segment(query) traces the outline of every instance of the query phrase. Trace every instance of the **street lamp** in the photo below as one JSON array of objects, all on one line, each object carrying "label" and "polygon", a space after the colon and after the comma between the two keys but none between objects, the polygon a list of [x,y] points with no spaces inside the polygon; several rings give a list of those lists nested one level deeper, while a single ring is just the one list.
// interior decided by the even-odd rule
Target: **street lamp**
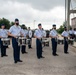
[{"label": "street lamp", "polygon": [[34,27],[35,29],[35,24],[36,20],[34,20]]}]

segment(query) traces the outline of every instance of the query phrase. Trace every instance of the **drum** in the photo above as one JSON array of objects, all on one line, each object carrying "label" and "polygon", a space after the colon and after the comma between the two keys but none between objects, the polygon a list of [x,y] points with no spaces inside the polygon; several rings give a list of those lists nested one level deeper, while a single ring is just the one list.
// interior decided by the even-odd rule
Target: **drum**
[{"label": "drum", "polygon": [[21,46],[26,45],[26,38],[24,37],[18,37],[18,45]]},{"label": "drum", "polygon": [[31,44],[31,40],[29,39],[27,39],[26,42],[27,45],[30,45]]},{"label": "drum", "polygon": [[49,40],[45,39],[42,39],[42,44],[45,46],[49,46]]},{"label": "drum", "polygon": [[64,44],[64,40],[62,39],[58,39],[58,44]]},{"label": "drum", "polygon": [[69,44],[72,45],[74,44],[74,39],[69,39]]},{"label": "drum", "polygon": [[8,38],[2,38],[1,40],[4,46],[6,46],[10,45],[10,39]]}]

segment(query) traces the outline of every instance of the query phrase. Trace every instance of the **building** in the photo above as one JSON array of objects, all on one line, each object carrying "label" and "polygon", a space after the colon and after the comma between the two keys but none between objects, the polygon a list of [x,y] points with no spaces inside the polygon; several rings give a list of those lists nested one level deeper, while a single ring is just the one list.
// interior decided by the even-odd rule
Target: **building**
[{"label": "building", "polygon": [[71,24],[73,29],[76,28],[76,17],[75,17],[71,19]]}]

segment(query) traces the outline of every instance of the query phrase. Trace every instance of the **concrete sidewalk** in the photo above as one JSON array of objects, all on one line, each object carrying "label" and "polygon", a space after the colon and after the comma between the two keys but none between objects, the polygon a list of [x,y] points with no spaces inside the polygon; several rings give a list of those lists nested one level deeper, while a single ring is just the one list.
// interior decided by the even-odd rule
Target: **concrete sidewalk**
[{"label": "concrete sidewalk", "polygon": [[5,57],[1,58],[0,56],[0,75],[76,75],[76,48],[75,48],[71,46],[69,46],[69,54],[64,54],[63,51],[64,53],[63,49],[63,45],[58,45],[58,52],[56,52],[60,55],[56,57],[52,56],[52,53],[51,44],[50,42],[50,47],[44,47],[43,49],[44,53],[43,51],[43,56],[46,58],[42,59],[37,59],[36,54],[36,48],[35,39],[33,39],[33,49],[28,49],[28,46],[27,49],[28,54],[27,54],[22,55],[21,53],[21,60],[23,60],[23,62],[21,63],[14,64],[13,57],[13,50],[11,46],[7,49],[7,51],[8,57]]}]

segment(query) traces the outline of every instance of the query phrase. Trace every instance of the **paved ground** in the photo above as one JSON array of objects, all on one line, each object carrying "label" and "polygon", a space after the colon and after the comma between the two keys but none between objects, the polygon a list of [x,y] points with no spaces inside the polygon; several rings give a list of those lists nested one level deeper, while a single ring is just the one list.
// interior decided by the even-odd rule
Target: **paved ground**
[{"label": "paved ground", "polygon": [[21,59],[24,61],[21,63],[14,64],[13,58],[13,54],[12,50],[13,52],[11,45],[9,49],[7,49],[7,51],[8,57],[1,58],[0,56],[0,75],[76,75],[76,48],[69,46],[69,54],[67,55],[63,53],[63,45],[58,45],[58,52],[56,52],[60,55],[57,57],[52,56],[52,54],[51,45],[50,47],[46,47],[42,50],[44,50],[43,55],[44,56],[46,57],[43,59],[37,59],[36,56],[35,39],[33,39],[33,49],[30,49],[30,51],[27,47],[27,50],[28,54],[27,54],[22,55],[21,53]]}]

